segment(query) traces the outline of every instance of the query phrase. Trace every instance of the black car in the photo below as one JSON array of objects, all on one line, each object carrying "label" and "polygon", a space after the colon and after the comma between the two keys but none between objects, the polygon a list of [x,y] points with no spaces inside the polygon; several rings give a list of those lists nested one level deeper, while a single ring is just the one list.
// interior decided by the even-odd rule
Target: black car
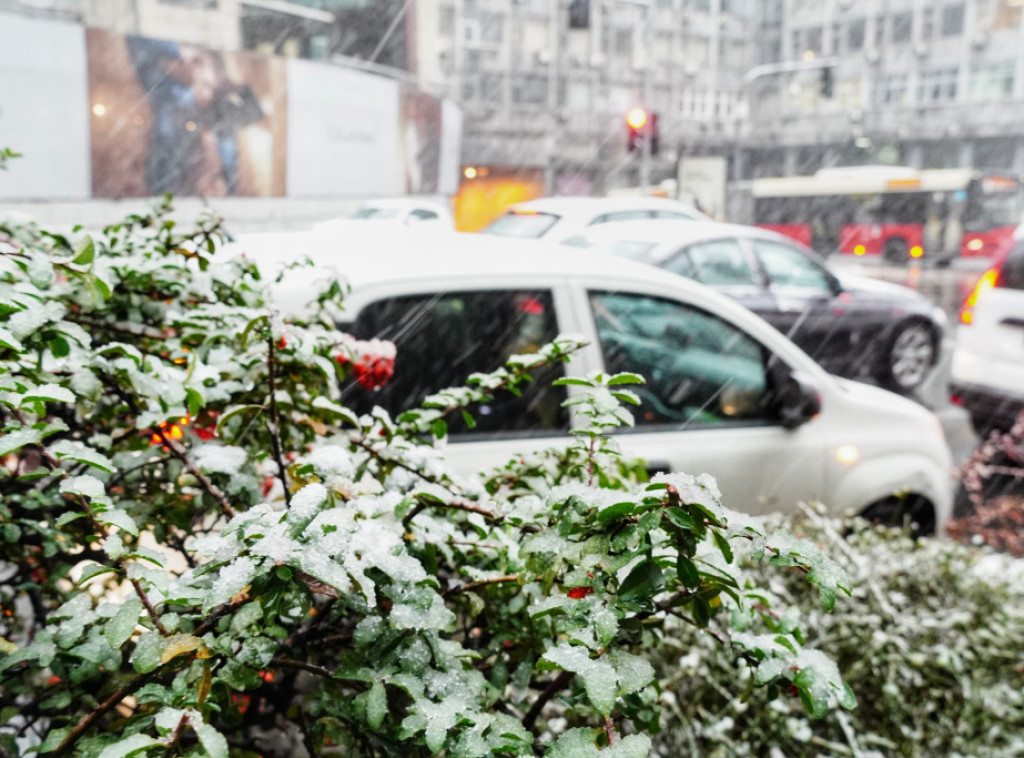
[{"label": "black car", "polygon": [[938,359],[946,315],[913,289],[867,278],[833,274],[816,253],[787,237],[755,227],[707,222],[655,221],[612,222],[566,240],[565,244],[606,249],[618,255],[649,263],[707,284],[735,298],[784,333],[831,373],[854,378],[871,377],[890,389],[909,394],[922,384]]}]

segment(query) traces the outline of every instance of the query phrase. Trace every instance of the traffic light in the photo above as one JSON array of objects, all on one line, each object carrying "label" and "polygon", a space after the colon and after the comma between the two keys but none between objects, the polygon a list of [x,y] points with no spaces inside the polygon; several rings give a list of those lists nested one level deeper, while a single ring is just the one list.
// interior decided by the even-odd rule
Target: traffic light
[{"label": "traffic light", "polygon": [[626,116],[627,130],[627,148],[631,152],[642,148],[644,139],[649,141],[651,155],[657,154],[659,147],[658,114],[648,112],[641,108],[633,108]]},{"label": "traffic light", "polygon": [[833,72],[831,67],[827,66],[821,69],[820,76],[820,97],[827,99],[833,98],[834,82]]}]

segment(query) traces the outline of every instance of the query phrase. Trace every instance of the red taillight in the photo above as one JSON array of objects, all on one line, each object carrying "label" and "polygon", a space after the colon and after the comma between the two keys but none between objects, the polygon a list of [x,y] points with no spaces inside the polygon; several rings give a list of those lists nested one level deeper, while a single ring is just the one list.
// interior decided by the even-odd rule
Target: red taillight
[{"label": "red taillight", "polygon": [[985,293],[994,288],[998,282],[999,274],[999,268],[991,268],[986,271],[978,280],[971,292],[963,302],[960,311],[959,317],[962,324],[969,325],[973,323],[973,314],[979,298]]}]

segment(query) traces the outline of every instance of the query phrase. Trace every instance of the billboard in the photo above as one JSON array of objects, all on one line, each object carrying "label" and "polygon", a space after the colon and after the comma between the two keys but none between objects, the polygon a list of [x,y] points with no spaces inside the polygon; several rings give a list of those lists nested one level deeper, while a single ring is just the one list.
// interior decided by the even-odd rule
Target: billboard
[{"label": "billboard", "polygon": [[0,199],[40,200],[87,199],[90,193],[88,105],[85,62],[85,36],[82,26],[0,13],[0,27],[4,32],[0,53],[0,139],[0,145],[22,153],[23,157],[11,161],[7,170],[0,171]]},{"label": "billboard", "polygon": [[284,194],[286,95],[283,60],[249,53],[219,52],[195,45],[118,34],[89,29],[86,36],[90,107],[92,191],[94,197],[152,196],[167,193],[189,196],[260,196]]},{"label": "billboard", "polygon": [[679,160],[678,173],[678,199],[689,202],[715,220],[723,220],[727,217],[726,194],[727,160],[719,156],[685,156]]},{"label": "billboard", "polygon": [[287,195],[295,197],[394,195],[403,193],[404,189],[399,180],[401,163],[397,152],[400,93],[400,85],[392,80],[356,71],[295,59],[287,62],[288,111],[289,115],[287,185]]}]

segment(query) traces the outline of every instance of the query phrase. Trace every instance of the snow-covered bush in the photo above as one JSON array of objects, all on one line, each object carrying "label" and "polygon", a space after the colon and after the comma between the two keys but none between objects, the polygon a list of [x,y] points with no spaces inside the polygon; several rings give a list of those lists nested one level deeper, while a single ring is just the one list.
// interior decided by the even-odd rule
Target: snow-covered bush
[{"label": "snow-covered bush", "polygon": [[[357,341],[337,331],[329,315],[343,288],[327,282],[307,323],[286,323],[268,305],[260,272],[244,260],[218,261],[216,220],[183,234],[165,215],[169,201],[152,213],[132,217],[93,238],[0,223],[0,748],[0,753],[99,756],[483,755],[627,758],[646,755],[659,721],[659,686],[649,659],[670,619],[708,629],[753,666],[758,682],[794,688],[813,713],[854,704],[833,663],[803,645],[795,623],[766,635],[727,632],[775,611],[732,565],[738,544],[809,580],[827,609],[849,581],[816,547],[726,510],[711,479],[673,474],[648,482],[616,453],[604,432],[629,421],[631,375],[564,379],[584,386],[573,407],[587,422],[573,447],[513,460],[500,471],[466,481],[447,472],[442,453],[446,417],[472,402],[516,389],[538,367],[563,360],[579,345],[565,338],[428,400],[396,420],[379,411],[358,418],[339,403],[344,382],[372,388],[390,377],[390,345]],[[731,683],[737,692],[747,683],[739,670]]]},{"label": "snow-covered bush", "polygon": [[668,695],[664,730],[656,739],[655,753],[662,756],[859,756],[869,758],[896,756],[979,756],[1006,757],[1024,755],[1024,667],[1020,644],[1024,636],[1024,560],[946,540],[914,541],[897,532],[878,529],[861,522],[832,521],[811,510],[787,527],[824,547],[847,571],[853,585],[853,600],[839,604],[833,613],[823,614],[803,583],[763,568],[738,551],[737,561],[752,571],[751,578],[770,588],[773,602],[791,609],[776,618],[762,616],[756,624],[784,632],[798,623],[805,631],[803,641],[837,661],[860,704],[853,712],[835,711],[815,721],[808,718],[796,697],[788,697],[785,684],[780,688],[737,690],[736,656],[699,632],[681,626],[666,636],[655,664]]}]

